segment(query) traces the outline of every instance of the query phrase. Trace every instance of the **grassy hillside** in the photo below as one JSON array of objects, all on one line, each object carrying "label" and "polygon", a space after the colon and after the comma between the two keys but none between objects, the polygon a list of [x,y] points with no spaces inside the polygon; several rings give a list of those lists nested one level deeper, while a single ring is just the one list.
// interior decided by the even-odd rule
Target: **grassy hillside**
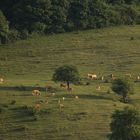
[{"label": "grassy hillside", "polygon": [[[100,76],[103,75],[107,75],[112,73],[117,76],[123,76],[128,73],[131,73],[135,79],[140,73],[140,26],[124,26],[120,27],[114,27],[97,30],[81,31],[49,36],[37,36],[29,40],[21,41],[5,46],[0,46],[0,76],[4,77],[5,81],[4,84],[0,85],[0,96],[1,94],[0,103],[0,140],[46,140],[108,140],[107,136],[110,132],[109,128],[109,124],[111,120],[110,116],[115,109],[127,106],[119,101],[119,97],[112,92],[109,95],[107,92],[110,87],[110,83],[105,83],[99,80],[95,81],[89,81],[91,85],[72,85],[73,89],[72,95],[68,94],[66,90],[59,87],[59,84],[51,81],[52,75],[55,68],[64,64],[72,64],[78,67],[80,74],[83,79],[83,83],[88,80],[84,80],[88,73],[95,73]],[[56,89],[56,94],[53,98],[48,92],[42,92],[41,97],[33,97],[30,91],[2,90],[3,86],[9,87],[12,86],[22,86],[34,86],[38,85],[41,86],[50,85]],[[131,96],[132,101],[130,105],[133,104],[140,108],[140,97],[139,93],[140,89],[140,82],[134,84],[136,94]],[[57,103],[58,99],[62,99],[63,96],[67,99],[64,102],[64,108],[60,111]],[[36,103],[40,101],[41,99],[41,111],[36,113],[32,110]],[[96,90],[97,85],[101,85],[101,91]],[[77,100],[73,97],[76,95],[80,96]],[[16,104],[12,103],[12,99],[16,101]],[[48,104],[44,103],[48,99]],[[50,97],[45,97],[50,95]]]}]

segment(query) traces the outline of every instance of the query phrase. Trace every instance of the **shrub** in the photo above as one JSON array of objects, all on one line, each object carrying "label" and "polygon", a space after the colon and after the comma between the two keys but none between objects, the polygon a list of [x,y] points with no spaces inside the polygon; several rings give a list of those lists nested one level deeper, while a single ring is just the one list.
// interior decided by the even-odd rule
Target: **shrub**
[{"label": "shrub", "polygon": [[111,131],[110,140],[140,140],[140,113],[137,109],[133,108],[126,108],[123,110],[118,110],[113,113],[112,117],[112,121],[110,125],[111,129]]},{"label": "shrub", "polygon": [[129,94],[133,94],[134,92],[132,84],[133,83],[129,83],[131,82],[125,79],[117,79],[112,82],[112,87],[111,87],[114,92],[122,96],[123,102],[125,103],[127,98]]}]

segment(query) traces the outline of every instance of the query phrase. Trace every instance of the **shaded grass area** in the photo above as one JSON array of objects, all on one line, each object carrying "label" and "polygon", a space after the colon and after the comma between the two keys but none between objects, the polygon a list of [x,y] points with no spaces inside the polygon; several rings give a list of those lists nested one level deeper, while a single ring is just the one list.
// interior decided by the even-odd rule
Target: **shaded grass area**
[{"label": "shaded grass area", "polygon": [[[109,131],[109,127],[108,123],[110,120],[110,114],[116,107],[113,106],[114,102],[110,99],[95,95],[91,95],[90,101],[88,95],[83,96],[78,93],[79,98],[77,101],[74,97],[74,95],[68,95],[60,93],[57,94],[56,97],[49,97],[48,101],[48,105],[45,104],[46,96],[45,92],[41,97],[25,96],[24,101],[22,96],[19,95],[22,93],[18,92],[16,94],[16,98],[12,96],[10,91],[5,97],[6,99],[3,98],[3,105],[1,104],[0,106],[4,109],[1,114],[0,118],[1,121],[0,126],[0,130],[4,130],[1,136],[6,139],[20,139],[28,139],[28,138],[37,140],[40,136],[41,139],[49,138],[47,139],[83,139],[87,138],[88,139],[92,139],[97,137],[101,139],[106,139],[106,135]],[[30,110],[30,107],[34,108],[35,104],[38,100],[45,101],[41,105],[41,111],[35,112],[32,110]],[[61,98],[65,96],[66,100],[62,102],[64,103],[64,108],[60,111],[56,100],[61,99]],[[11,98],[16,100],[16,102],[14,105],[10,105]],[[124,104],[118,103],[118,108]],[[4,104],[8,105],[6,108]],[[90,126],[90,131],[89,129]]]},{"label": "shaded grass area", "polygon": [[[71,94],[64,90],[57,90],[56,95],[52,96],[50,92],[42,92],[41,96],[37,97],[33,97],[31,91],[1,91],[0,106],[1,111],[0,114],[0,134],[3,139],[15,140],[22,139],[20,140],[29,139],[33,140],[44,139],[64,140],[66,139],[85,140],[83,139],[95,140],[93,139],[108,140],[107,135],[110,133],[109,124],[111,121],[111,115],[114,110],[124,108],[122,107],[134,105],[140,108],[140,98],[139,93],[136,92],[136,94],[131,96],[131,100],[130,104],[124,104],[119,101],[119,97],[112,92],[108,94],[104,88],[108,89],[109,85],[107,85],[100,91],[96,91],[94,84],[87,86],[73,86],[75,90]],[[64,107],[60,111],[58,103],[59,98],[64,105]],[[40,111],[35,109],[36,104],[40,103]],[[136,83],[135,88],[139,91],[140,89]],[[75,99],[76,94],[80,99]],[[65,97],[64,101],[61,99]],[[13,104],[13,99],[15,101]],[[25,95],[28,94],[28,96]]]},{"label": "shaded grass area", "polygon": [[[132,73],[134,82],[139,74],[140,66],[140,26],[123,26],[121,27],[115,27],[98,30],[81,31],[49,36],[38,36],[29,40],[21,41],[5,46],[0,46],[0,77],[3,77],[5,81],[0,87],[0,140],[59,140],[108,140],[107,136],[110,132],[109,125],[111,121],[111,115],[114,110],[133,105],[139,108],[140,106],[140,82],[135,82],[134,85],[136,94],[130,96],[131,99],[129,104],[124,104],[119,101],[120,97],[113,93],[110,88],[111,84],[110,82],[104,82],[100,80],[92,81],[86,79],[87,73],[94,73],[100,76],[106,76],[112,73],[116,76],[123,76],[128,73]],[[83,83],[80,85],[71,85],[74,90],[70,93],[66,90],[60,88],[59,83],[55,83],[51,80],[54,69],[63,64],[72,64],[78,67]],[[41,90],[41,96],[36,97],[32,95],[32,90],[37,88]],[[58,104],[59,98],[65,107],[60,110]],[[45,86],[51,87],[52,90],[45,92]],[[39,103],[40,105],[40,110],[36,110],[35,106]],[[100,91],[95,90],[97,86],[101,87]],[[52,96],[52,92],[56,92],[56,96]],[[75,99],[75,95],[79,97],[79,99]],[[90,85],[85,85],[87,81]],[[63,101],[63,96],[66,99]],[[134,39],[130,40],[132,36]]]}]

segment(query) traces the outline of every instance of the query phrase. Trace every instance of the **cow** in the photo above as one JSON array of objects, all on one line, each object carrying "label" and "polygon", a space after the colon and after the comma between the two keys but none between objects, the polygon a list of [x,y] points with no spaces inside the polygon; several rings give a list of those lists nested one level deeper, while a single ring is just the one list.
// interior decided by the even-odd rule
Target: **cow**
[{"label": "cow", "polygon": [[66,88],[68,86],[66,84],[62,83],[60,85],[61,88]]},{"label": "cow", "polygon": [[71,92],[72,90],[73,92],[73,88],[69,87],[68,89],[67,87],[67,91]]},{"label": "cow", "polygon": [[40,96],[41,94],[42,93],[38,90],[33,90],[32,93],[33,96]]},{"label": "cow", "polygon": [[75,96],[75,99],[79,99],[79,96]]},{"label": "cow", "polygon": [[97,75],[95,74],[88,74],[88,78],[91,79],[97,79]]},{"label": "cow", "polygon": [[4,80],[3,78],[0,78],[0,84],[3,84]]}]

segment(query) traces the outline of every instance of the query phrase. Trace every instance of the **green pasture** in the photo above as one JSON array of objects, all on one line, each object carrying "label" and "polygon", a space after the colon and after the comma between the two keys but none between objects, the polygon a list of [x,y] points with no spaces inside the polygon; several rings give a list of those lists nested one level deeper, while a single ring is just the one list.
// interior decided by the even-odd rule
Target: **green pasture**
[{"label": "green pasture", "polygon": [[[98,76],[106,76],[110,74],[113,74],[118,77],[122,77],[129,73],[132,74],[132,81],[135,81],[137,76],[140,75],[140,25],[136,26],[128,26],[114,27],[95,30],[78,31],[74,32],[47,36],[36,36],[28,40],[18,41],[9,45],[0,46],[0,77],[4,77],[4,83],[0,85],[0,140],[108,140],[108,136],[110,132],[109,125],[111,121],[111,115],[115,109],[120,109],[126,106],[133,106],[140,107],[140,82],[134,82],[135,94],[130,96],[131,99],[129,104],[125,104],[119,101],[120,97],[111,91],[110,87],[112,83],[99,80],[87,80],[87,73],[94,73]],[[69,93],[66,89],[60,88],[59,83],[55,83],[51,80],[54,70],[58,67],[65,64],[70,64],[74,65],[78,68],[82,81],[80,85],[71,85],[73,91]],[[35,89],[38,87],[44,87],[47,86],[51,86],[52,91],[41,91],[41,96],[37,97],[32,96],[32,92],[31,90],[11,88],[12,87],[31,87]],[[60,110],[58,104],[59,98],[65,107]],[[41,101],[40,110],[35,111],[35,105]],[[98,86],[102,87],[100,91],[95,88]],[[55,96],[52,96],[51,92],[56,92]],[[75,95],[79,97],[79,99],[75,99]],[[64,101],[62,101],[62,97],[66,97]],[[89,85],[85,84],[89,81]],[[7,89],[3,89],[3,87],[7,87]]]}]

